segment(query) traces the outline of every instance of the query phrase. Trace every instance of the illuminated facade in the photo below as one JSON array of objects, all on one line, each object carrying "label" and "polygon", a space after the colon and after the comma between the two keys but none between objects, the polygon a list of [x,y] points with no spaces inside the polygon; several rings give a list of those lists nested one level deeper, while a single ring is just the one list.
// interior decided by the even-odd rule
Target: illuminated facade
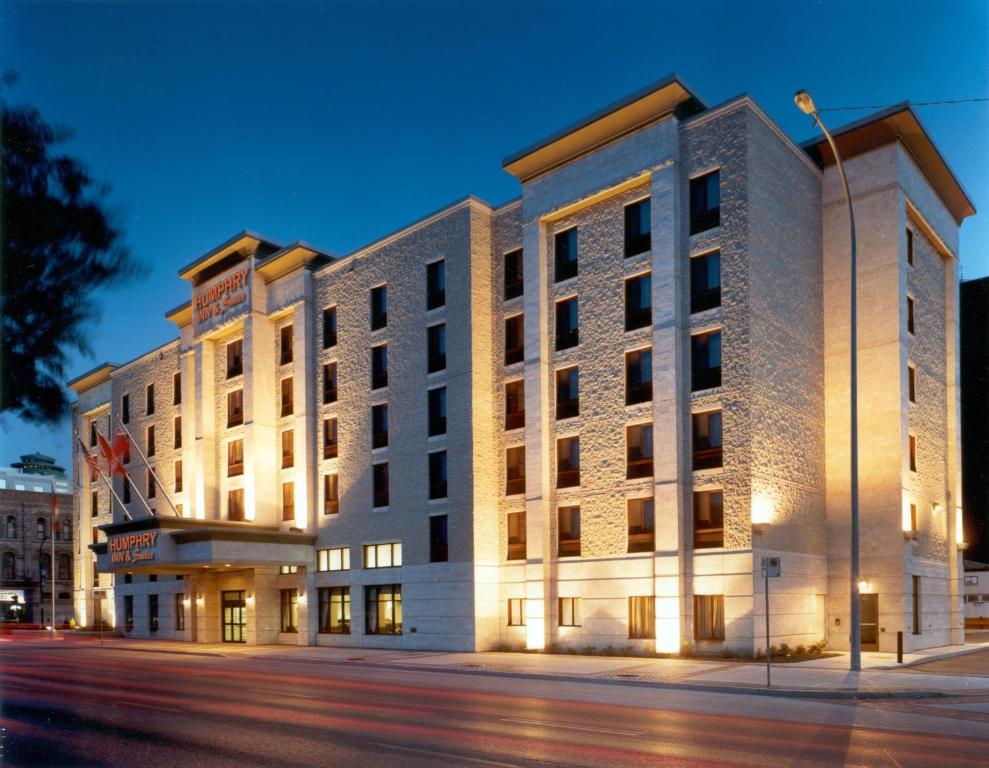
[{"label": "illuminated facade", "polygon": [[[521,181],[522,197],[497,208],[470,197],[339,259],[300,243],[284,247],[244,232],[179,272],[192,285],[192,302],[169,312],[180,338],[123,366],[103,366],[77,379],[76,429],[85,442],[121,419],[152,464],[179,515],[158,490],[151,519],[134,491],[124,513],[84,472],[76,492],[78,513],[100,528],[76,527],[103,580],[96,592],[82,567],[76,593],[79,618],[93,614],[95,593],[133,635],[217,641],[479,650],[502,646],[614,647],[674,653],[683,646],[750,653],[765,646],[761,559],[782,557],[782,576],[771,583],[772,643],[847,645],[847,378],[845,232],[832,165],[815,142],[799,148],[746,96],[709,109],[676,78],[667,79],[506,160],[504,168]],[[865,647],[890,649],[903,629],[908,649],[957,641],[962,632],[957,513],[957,236],[972,207],[909,109],[886,112],[838,133],[855,193],[862,245],[862,572],[878,613]],[[126,466],[142,494],[154,483],[138,455]]]}]

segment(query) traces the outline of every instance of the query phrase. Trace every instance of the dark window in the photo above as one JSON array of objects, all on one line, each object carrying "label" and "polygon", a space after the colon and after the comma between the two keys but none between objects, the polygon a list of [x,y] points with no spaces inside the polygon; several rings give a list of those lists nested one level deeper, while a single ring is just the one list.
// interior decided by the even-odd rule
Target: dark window
[{"label": "dark window", "polygon": [[325,474],[323,485],[324,499],[323,514],[336,514],[339,510],[338,485],[338,476],[335,474]]},{"label": "dark window", "polygon": [[526,520],[524,512],[516,512],[507,514],[507,559],[511,560],[526,559]]},{"label": "dark window", "polygon": [[525,449],[523,445],[506,449],[506,495],[521,494],[525,492],[526,483],[525,476]]},{"label": "dark window", "polygon": [[692,392],[721,386],[721,330],[693,335],[691,337]]},{"label": "dark window", "polygon": [[712,548],[720,548],[724,546],[723,516],[723,491],[719,490],[709,490],[693,492],[693,519],[694,531],[693,540],[695,549]]},{"label": "dark window", "polygon": [[914,366],[908,364],[908,396],[910,402],[916,402],[916,370]]},{"label": "dark window", "polygon": [[371,378],[371,389],[385,388],[388,384],[388,366],[387,345],[380,345],[371,348],[372,373]]},{"label": "dark window", "polygon": [[227,445],[227,476],[231,477],[243,474],[244,465],[243,462],[243,439],[231,440]]},{"label": "dark window", "polygon": [[36,537],[39,539],[47,539],[47,524],[44,518],[40,517],[36,521]]},{"label": "dark window", "polygon": [[338,451],[337,418],[324,418],[323,427],[323,459],[329,459],[337,457]]},{"label": "dark window", "polygon": [[556,419],[565,419],[579,415],[579,371],[578,366],[567,368],[556,371]]},{"label": "dark window", "polygon": [[174,462],[174,492],[179,493],[183,491],[183,476],[182,461],[180,460]]},{"label": "dark window", "polygon": [[627,479],[647,477],[653,476],[653,431],[652,424],[641,424],[626,427],[627,455]]},{"label": "dark window", "polygon": [[523,295],[524,288],[523,269],[523,251],[520,249],[505,254],[504,261],[504,299],[508,300]]},{"label": "dark window", "polygon": [[652,357],[651,348],[646,348],[625,353],[625,404],[629,405],[651,401],[653,396],[652,383]]},{"label": "dark window", "polygon": [[156,450],[155,429],[154,425],[147,426],[146,435],[146,454],[149,456],[154,456]]},{"label": "dark window", "polygon": [[907,299],[907,330],[911,335],[915,334],[915,303],[913,298],[908,296]]},{"label": "dark window", "polygon": [[629,331],[650,326],[652,321],[651,310],[651,273],[646,273],[625,280],[625,330]]},{"label": "dark window", "polygon": [[448,519],[446,515],[430,516],[430,562],[448,562]]},{"label": "dark window", "polygon": [[179,450],[182,446],[182,425],[181,416],[175,416],[173,422],[173,447]]},{"label": "dark window", "polygon": [[628,552],[651,552],[655,550],[654,531],[654,503],[652,498],[627,499],[628,545]]},{"label": "dark window", "polygon": [[915,472],[917,471],[917,439],[915,435],[909,435],[909,465],[910,471]]},{"label": "dark window", "polygon": [[282,521],[291,521],[295,519],[294,500],[294,482],[286,482],[282,484]]},{"label": "dark window", "polygon": [[446,368],[446,324],[437,324],[427,328],[427,373],[432,373],[440,371]]},{"label": "dark window", "polygon": [[917,635],[922,634],[921,595],[921,577],[916,575],[911,575],[912,591],[912,634]]},{"label": "dark window", "polygon": [[329,348],[337,345],[337,311],[336,307],[331,307],[323,310],[322,319],[323,317],[323,348]]},{"label": "dark window", "polygon": [[719,172],[715,171],[690,180],[690,235],[696,234],[720,226],[720,203]]},{"label": "dark window", "polygon": [[567,506],[558,508],[558,557],[580,556],[581,552],[580,543],[580,506]]},{"label": "dark window", "polygon": [[651,244],[650,199],[646,198],[626,206],[624,210],[625,238],[625,257],[627,258],[650,250]]},{"label": "dark window", "polygon": [[337,362],[332,362],[323,365],[323,403],[326,404],[336,402],[337,398]]},{"label": "dark window", "polygon": [[125,631],[129,632],[133,630],[134,624],[134,598],[131,594],[124,596],[124,625]]},{"label": "dark window", "polygon": [[17,536],[17,524],[15,516],[9,515],[6,520],[6,537],[9,539],[15,539]]},{"label": "dark window", "polygon": [[557,488],[578,486],[580,482],[579,437],[557,439]]},{"label": "dark window", "polygon": [[428,436],[435,436],[445,434],[447,429],[446,387],[439,387],[434,389],[428,390]]},{"label": "dark window", "polygon": [[691,281],[690,306],[691,313],[697,313],[720,306],[721,300],[720,265],[720,251],[716,251],[695,257],[690,260],[691,272]]},{"label": "dark window", "polygon": [[365,587],[365,628],[366,634],[402,634],[402,616],[401,585],[382,585]]},{"label": "dark window", "polygon": [[427,310],[431,310],[445,305],[445,260],[440,260],[427,264]]},{"label": "dark window", "polygon": [[131,486],[129,481],[125,480],[123,483],[122,501],[126,504],[131,503]]},{"label": "dark window", "polygon": [[148,596],[148,616],[149,614],[148,624],[149,632],[156,633],[159,628],[159,596],[156,594],[152,594]]},{"label": "dark window", "polygon": [[524,315],[520,314],[505,319],[505,349],[504,360],[506,365],[508,365],[520,362],[524,359]]},{"label": "dark window", "polygon": [[693,450],[693,470],[723,467],[722,418],[721,410],[692,414]]},{"label": "dark window", "polygon": [[238,389],[228,393],[227,398],[227,426],[231,427],[243,424],[243,390]]},{"label": "dark window", "polygon": [[[91,517],[95,517],[98,516],[99,510],[99,496],[98,491],[94,490],[91,493]],[[9,536],[9,530],[8,533]]]},{"label": "dark window", "polygon": [[243,344],[242,340],[239,339],[226,344],[227,368],[227,379],[243,374],[243,358],[242,354]]},{"label": "dark window", "polygon": [[908,265],[914,265],[914,236],[912,231],[908,226],[905,231],[906,239],[906,256]]},{"label": "dark window", "polygon": [[284,430],[281,434],[281,468],[290,468],[294,466],[294,430]]},{"label": "dark window", "polygon": [[509,598],[507,602],[508,626],[525,626],[525,598]]},{"label": "dark window", "polygon": [[174,596],[174,625],[175,631],[185,631],[185,593],[176,593]]},{"label": "dark window", "polygon": [[388,404],[380,404],[372,406],[372,436],[371,445],[372,449],[386,447],[388,444]]},{"label": "dark window", "polygon": [[152,469],[148,468],[146,472],[146,485],[147,489],[146,498],[151,499],[156,497],[156,493],[157,487]]},{"label": "dark window", "polygon": [[175,373],[173,376],[173,405],[177,405],[181,404],[181,373]]},{"label": "dark window", "polygon": [[235,521],[244,521],[244,489],[233,489],[228,491],[227,510],[228,520]]},{"label": "dark window", "polygon": [[505,394],[505,428],[509,430],[525,427],[524,380],[506,383]]},{"label": "dark window", "polygon": [[555,347],[557,351],[577,346],[579,342],[578,321],[578,305],[576,297],[556,302],[556,332]]},{"label": "dark window", "polygon": [[370,327],[372,331],[386,327],[387,323],[387,289],[385,285],[375,287],[371,290],[370,299],[370,310],[371,314]]},{"label": "dark window", "polygon": [[350,634],[351,618],[350,587],[319,588],[319,632],[333,634]]},{"label": "dark window", "polygon": [[653,639],[655,635],[655,613],[653,596],[634,596],[629,598],[629,639]]},{"label": "dark window", "polygon": [[279,344],[280,356],[279,360],[280,364],[287,364],[292,362],[293,358],[293,326],[290,324],[281,328],[279,337],[280,341]]},{"label": "dark window", "polygon": [[146,415],[153,415],[155,411],[155,399],[154,384],[149,384],[146,389]]},{"label": "dark window", "polygon": [[121,409],[122,413],[121,415],[121,419],[124,424],[129,423],[129,395],[122,395]]},{"label": "dark window", "polygon": [[386,507],[389,505],[389,492],[388,463],[373,464],[373,506],[377,508]]},{"label": "dark window", "polygon": [[429,453],[428,465],[429,477],[429,499],[442,499],[447,497],[447,451],[434,452]]},{"label": "dark window", "polygon": [[694,616],[695,640],[702,641],[720,641],[725,639],[724,626],[724,595],[694,595]]},{"label": "dark window", "polygon": [[560,282],[576,276],[578,272],[578,254],[577,229],[573,228],[555,235],[555,282]]},{"label": "dark window", "polygon": [[281,404],[280,415],[283,417],[292,415],[294,410],[293,401],[293,377],[288,377],[281,380],[281,396],[280,400]]},{"label": "dark window", "polygon": [[280,589],[280,596],[281,614],[280,627],[281,632],[298,632],[298,593],[296,589]]},{"label": "dark window", "polygon": [[125,584],[129,584],[133,583],[133,575],[129,573],[127,573],[124,577],[124,582]]},{"label": "dark window", "polygon": [[95,420],[90,422],[90,447],[94,447],[97,446],[98,439],[97,438],[97,424]]}]

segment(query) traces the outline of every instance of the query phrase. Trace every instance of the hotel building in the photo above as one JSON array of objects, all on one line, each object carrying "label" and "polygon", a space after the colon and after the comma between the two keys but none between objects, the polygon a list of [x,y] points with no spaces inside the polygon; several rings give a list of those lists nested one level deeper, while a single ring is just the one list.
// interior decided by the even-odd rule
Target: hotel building
[{"label": "hotel building", "polygon": [[[848,480],[848,224],[833,160],[821,140],[798,146],[746,95],[709,108],[677,77],[669,77],[506,159],[503,167],[520,181],[521,197],[498,207],[468,197],[343,257],[299,243],[286,246],[242,232],[180,270],[192,300],[168,313],[179,338],[124,365],[104,365],[76,379],[75,427],[88,446],[123,421],[135,443],[127,466],[135,488],[114,481],[128,514],[76,463],[80,558],[75,594],[78,621],[109,614],[129,635],[190,640],[470,650],[509,646],[753,652],[766,646],[762,559],[781,557],[781,577],[770,580],[771,642],[847,648],[849,639]],[[962,641],[958,379],[958,230],[973,207],[909,106],[884,111],[836,132],[853,190],[859,236],[860,404],[863,648],[891,651],[901,630],[907,650]],[[161,487],[139,458],[147,453]]]}]

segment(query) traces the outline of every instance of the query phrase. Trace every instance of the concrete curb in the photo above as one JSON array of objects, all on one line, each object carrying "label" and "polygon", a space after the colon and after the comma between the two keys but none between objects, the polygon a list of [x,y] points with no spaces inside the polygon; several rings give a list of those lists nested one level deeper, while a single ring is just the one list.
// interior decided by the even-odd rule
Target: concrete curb
[{"label": "concrete curb", "polygon": [[887,671],[908,668],[941,661],[959,657],[987,650],[989,646],[985,645],[980,645],[944,653],[933,657],[914,659],[901,664],[896,664],[872,667],[871,669]]}]

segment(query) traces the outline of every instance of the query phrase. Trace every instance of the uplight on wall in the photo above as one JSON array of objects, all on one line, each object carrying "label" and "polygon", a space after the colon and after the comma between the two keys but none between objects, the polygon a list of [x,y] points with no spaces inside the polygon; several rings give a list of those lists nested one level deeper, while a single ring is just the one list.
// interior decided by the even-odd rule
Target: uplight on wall
[{"label": "uplight on wall", "polygon": [[751,518],[753,529],[757,533],[764,534],[774,520],[775,514],[775,504],[772,498],[768,493],[763,492],[753,493],[751,501]]},{"label": "uplight on wall", "polygon": [[871,587],[870,582],[866,579],[861,579],[858,584],[860,593],[865,593],[869,591]]},{"label": "uplight on wall", "polygon": [[543,602],[541,598],[525,599],[526,643],[527,649],[537,650],[545,648],[545,619],[543,615]]},{"label": "uplight on wall", "polygon": [[307,602],[307,595],[304,593],[298,595],[297,602],[299,606],[305,606]]},{"label": "uplight on wall", "polygon": [[248,593],[246,596],[246,605],[252,607],[254,606],[255,601],[253,593]]},{"label": "uplight on wall", "polygon": [[196,598],[196,602],[197,606],[201,607],[205,605],[205,600],[204,596],[201,592],[200,594],[198,594]]},{"label": "uplight on wall", "polygon": [[187,597],[183,599],[183,606],[187,608],[191,606],[191,598]]}]

